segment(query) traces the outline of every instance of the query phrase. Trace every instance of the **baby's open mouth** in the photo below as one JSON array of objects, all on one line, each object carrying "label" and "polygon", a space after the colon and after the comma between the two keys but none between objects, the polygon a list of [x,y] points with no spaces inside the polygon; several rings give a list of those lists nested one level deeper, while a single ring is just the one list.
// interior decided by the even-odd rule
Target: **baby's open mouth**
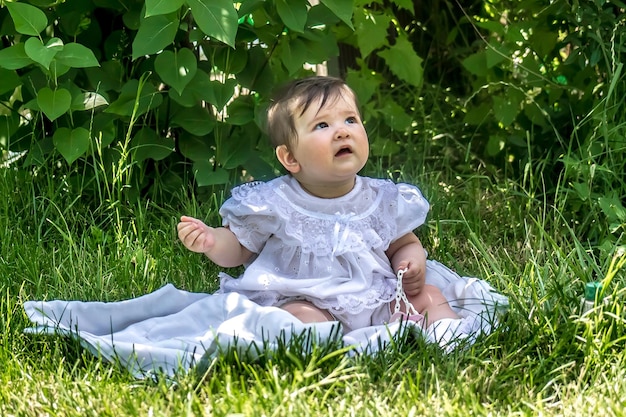
[{"label": "baby's open mouth", "polygon": [[342,156],[347,154],[351,154],[352,152],[350,148],[346,147],[347,148],[342,148],[334,155],[337,156]]}]

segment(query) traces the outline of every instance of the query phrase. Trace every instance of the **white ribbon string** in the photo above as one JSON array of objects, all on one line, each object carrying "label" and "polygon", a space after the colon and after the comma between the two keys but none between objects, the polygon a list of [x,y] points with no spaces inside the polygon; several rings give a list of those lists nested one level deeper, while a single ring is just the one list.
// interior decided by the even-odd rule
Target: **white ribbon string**
[{"label": "white ribbon string", "polygon": [[403,289],[402,281],[404,273],[408,270],[408,266],[407,268],[397,271],[397,279],[396,300],[395,309],[394,313],[399,313],[401,308],[401,302],[404,302],[407,310],[405,314],[414,315],[420,314],[409,301]]}]

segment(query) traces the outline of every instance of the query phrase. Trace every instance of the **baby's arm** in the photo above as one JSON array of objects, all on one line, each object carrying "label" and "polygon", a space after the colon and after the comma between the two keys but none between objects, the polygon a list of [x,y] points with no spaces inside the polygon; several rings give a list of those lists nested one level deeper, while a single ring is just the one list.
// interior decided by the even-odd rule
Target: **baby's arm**
[{"label": "baby's arm", "polygon": [[177,227],[179,240],[191,251],[204,254],[215,263],[223,267],[234,267],[239,266],[246,262],[251,256],[252,252],[240,244],[236,236],[228,228],[224,227],[213,228],[208,226],[200,220],[186,216],[182,216],[180,222]]},{"label": "baby's arm", "polygon": [[394,272],[407,268],[409,269],[403,274],[403,287],[406,294],[410,297],[419,294],[425,285],[426,254],[422,245],[419,239],[414,233],[410,232],[391,243],[386,252]]}]

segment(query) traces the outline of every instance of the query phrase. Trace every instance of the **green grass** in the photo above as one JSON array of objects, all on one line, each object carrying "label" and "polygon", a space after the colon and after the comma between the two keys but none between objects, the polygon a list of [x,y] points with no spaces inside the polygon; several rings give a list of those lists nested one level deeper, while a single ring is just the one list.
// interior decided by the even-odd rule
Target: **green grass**
[{"label": "green grass", "polygon": [[[178,206],[101,204],[97,209],[90,208],[79,196],[70,195],[52,178],[38,178],[10,169],[0,169],[0,324],[0,415],[107,416],[248,415],[252,416],[385,415],[393,416],[540,415],[621,415],[626,407],[626,323],[623,309],[626,255],[618,250],[622,241],[601,250],[581,241],[556,207],[553,196],[537,197],[530,187],[486,175],[458,176],[447,169],[404,167],[392,175],[373,163],[368,172],[419,184],[433,205],[427,226],[419,233],[431,256],[465,274],[483,277],[509,298],[512,306],[496,332],[480,339],[468,349],[447,355],[419,340],[408,340],[375,357],[349,358],[329,345],[306,355],[287,347],[268,357],[249,362],[230,351],[207,366],[204,373],[180,375],[175,381],[137,381],[122,369],[90,355],[73,340],[22,334],[29,323],[21,307],[24,301],[38,299],[74,299],[112,301],[139,296],[169,283],[190,291],[213,291],[217,286],[215,265],[184,249],[177,241],[175,227],[179,214],[190,213],[216,224],[219,199],[203,204],[183,200]],[[590,317],[577,316],[584,283],[593,279],[604,279],[610,303]]]}]

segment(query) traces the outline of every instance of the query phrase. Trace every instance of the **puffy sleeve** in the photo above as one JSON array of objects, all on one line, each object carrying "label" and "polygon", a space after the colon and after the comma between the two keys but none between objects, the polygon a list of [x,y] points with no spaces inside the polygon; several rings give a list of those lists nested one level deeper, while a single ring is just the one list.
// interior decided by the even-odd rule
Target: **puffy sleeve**
[{"label": "puffy sleeve", "polygon": [[425,222],[430,206],[428,202],[417,187],[409,184],[400,183],[396,185],[398,193],[397,198],[397,236],[398,238],[414,230]]},{"label": "puffy sleeve", "polygon": [[272,205],[268,200],[268,196],[272,191],[265,182],[254,182],[241,185],[232,190],[231,196],[222,206],[219,212],[222,218],[222,225],[229,228],[236,236],[241,244],[254,253],[259,253],[269,238],[279,228],[279,220]]}]

